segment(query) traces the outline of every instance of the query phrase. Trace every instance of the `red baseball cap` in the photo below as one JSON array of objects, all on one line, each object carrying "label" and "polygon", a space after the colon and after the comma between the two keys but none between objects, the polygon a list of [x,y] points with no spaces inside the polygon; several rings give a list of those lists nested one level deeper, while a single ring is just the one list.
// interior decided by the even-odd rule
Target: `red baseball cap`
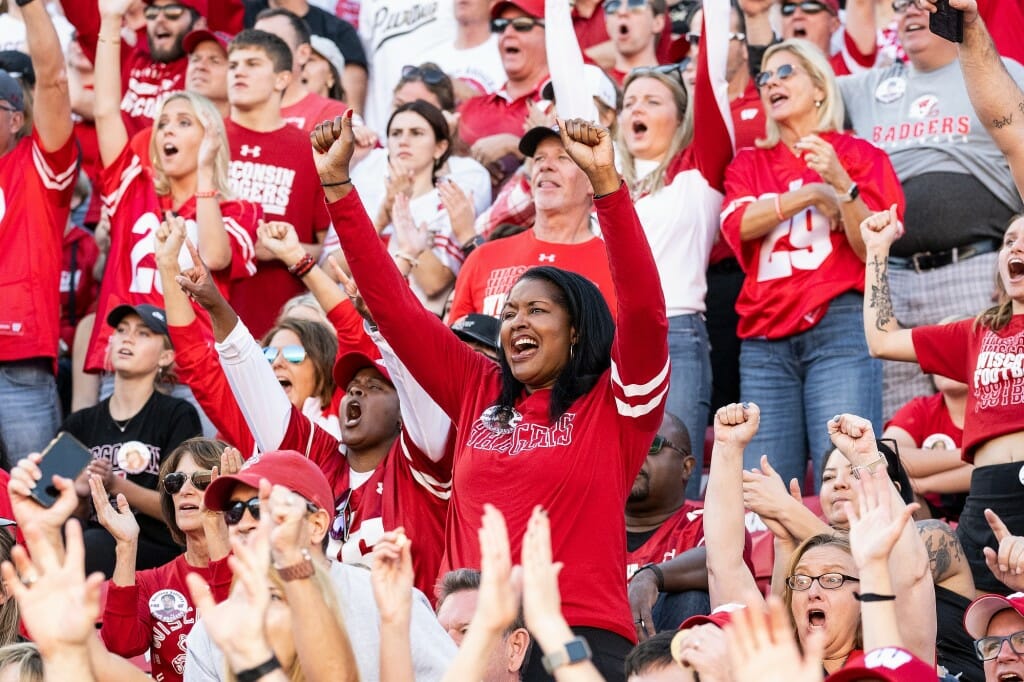
[{"label": "red baseball cap", "polygon": [[1018,592],[1006,596],[991,594],[985,595],[974,600],[967,608],[964,615],[964,627],[971,638],[976,640],[986,636],[989,623],[998,612],[1008,609],[1013,609],[1024,618],[1024,593]]},{"label": "red baseball cap", "polygon": [[[175,2],[167,4],[179,4],[193,9],[201,15],[201,16],[206,17],[208,13],[208,0],[175,0]],[[145,0],[145,4],[152,5],[157,0]]]},{"label": "red baseball cap", "polygon": [[207,41],[213,41],[219,44],[226,53],[229,44],[233,37],[231,35],[221,31],[212,31],[205,29],[200,29],[192,31],[185,36],[182,42],[182,47],[188,55],[201,43]]},{"label": "red baseball cap", "polygon": [[935,666],[926,663],[905,649],[894,647],[883,647],[866,653],[862,652],[853,655],[842,669],[828,676],[825,682],[856,682],[862,680],[882,680],[888,682],[937,682],[937,672]]},{"label": "red baseball cap", "polygon": [[719,628],[723,628],[731,622],[731,612],[745,608],[744,605],[737,603],[727,603],[718,607],[709,615],[696,615],[688,618],[679,626],[678,630],[685,630],[699,625],[706,624],[714,625]]},{"label": "red baseball cap", "polygon": [[380,356],[373,358],[360,351],[350,351],[339,357],[334,366],[333,375],[336,386],[344,392],[348,385],[360,370],[369,367],[377,369],[387,381],[393,384],[390,374]]},{"label": "red baseball cap", "polygon": [[230,497],[237,484],[243,484],[258,489],[261,479],[267,479],[272,485],[280,485],[300,495],[318,507],[326,510],[333,515],[334,508],[334,498],[331,486],[320,468],[311,460],[298,452],[289,450],[281,450],[252,455],[237,474],[220,476],[209,485],[204,494],[204,502],[207,508],[214,511],[224,511],[231,506]]},{"label": "red baseball cap", "polygon": [[521,10],[531,17],[540,18],[544,18],[544,0],[499,0],[491,6],[490,15],[491,19],[499,18],[502,12],[509,7],[515,7]]}]

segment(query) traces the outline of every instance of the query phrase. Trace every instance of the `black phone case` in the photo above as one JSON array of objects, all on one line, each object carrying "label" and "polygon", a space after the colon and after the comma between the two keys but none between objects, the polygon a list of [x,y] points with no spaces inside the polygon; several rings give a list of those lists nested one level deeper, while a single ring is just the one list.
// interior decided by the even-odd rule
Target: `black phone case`
[{"label": "black phone case", "polygon": [[929,25],[931,30],[934,34],[952,42],[963,43],[963,12],[951,7],[948,0],[938,0],[936,12],[930,15]]},{"label": "black phone case", "polygon": [[88,448],[70,434],[66,432],[61,432],[49,443],[42,453],[43,457],[39,465],[42,475],[31,492],[33,498],[43,506],[51,507],[59,495],[59,491],[52,484],[53,474],[66,478],[73,479],[92,461],[92,453]]}]

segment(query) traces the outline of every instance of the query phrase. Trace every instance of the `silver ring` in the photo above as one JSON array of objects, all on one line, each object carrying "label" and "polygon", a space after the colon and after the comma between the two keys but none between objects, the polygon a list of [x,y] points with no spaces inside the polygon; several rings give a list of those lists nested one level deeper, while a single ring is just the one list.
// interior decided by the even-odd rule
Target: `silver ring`
[{"label": "silver ring", "polygon": [[35,584],[38,580],[38,576],[27,576],[22,578],[21,583],[26,587],[30,587]]},{"label": "silver ring", "polygon": [[635,625],[639,625],[641,628],[645,628],[645,623],[643,619],[642,618],[638,620],[633,621]]}]

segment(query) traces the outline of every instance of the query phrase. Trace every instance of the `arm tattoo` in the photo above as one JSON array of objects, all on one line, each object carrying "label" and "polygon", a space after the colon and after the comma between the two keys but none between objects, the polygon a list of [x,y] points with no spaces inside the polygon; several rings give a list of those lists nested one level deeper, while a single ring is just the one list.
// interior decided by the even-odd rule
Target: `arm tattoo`
[{"label": "arm tattoo", "polygon": [[870,264],[875,274],[870,293],[869,307],[875,310],[876,314],[875,325],[876,329],[883,332],[887,332],[886,327],[895,317],[891,300],[886,264],[883,260],[876,255]]},{"label": "arm tattoo", "polygon": [[929,558],[933,580],[938,582],[946,577],[955,563],[961,562],[962,556],[962,548],[955,534],[947,524],[938,520],[932,519],[918,522],[918,531],[925,543]]},{"label": "arm tattoo", "polygon": [[1008,126],[1012,124],[1013,118],[1013,114],[1011,113],[1002,118],[997,118],[992,121],[993,126],[997,129],[1001,129]]},{"label": "arm tattoo", "polygon": [[1022,114],[1024,114],[1024,101],[1022,101],[1018,103],[1018,107]]}]

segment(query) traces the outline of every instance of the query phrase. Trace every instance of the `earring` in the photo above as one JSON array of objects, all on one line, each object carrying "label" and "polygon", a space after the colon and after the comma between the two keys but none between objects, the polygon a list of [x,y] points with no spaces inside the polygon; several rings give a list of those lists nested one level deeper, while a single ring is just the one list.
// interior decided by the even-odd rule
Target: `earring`
[{"label": "earring", "polygon": [[820,109],[823,103],[823,100],[815,100],[815,106]]},{"label": "earring", "polygon": [[570,347],[570,361],[572,360],[574,356],[574,352],[575,344],[571,344]]}]

